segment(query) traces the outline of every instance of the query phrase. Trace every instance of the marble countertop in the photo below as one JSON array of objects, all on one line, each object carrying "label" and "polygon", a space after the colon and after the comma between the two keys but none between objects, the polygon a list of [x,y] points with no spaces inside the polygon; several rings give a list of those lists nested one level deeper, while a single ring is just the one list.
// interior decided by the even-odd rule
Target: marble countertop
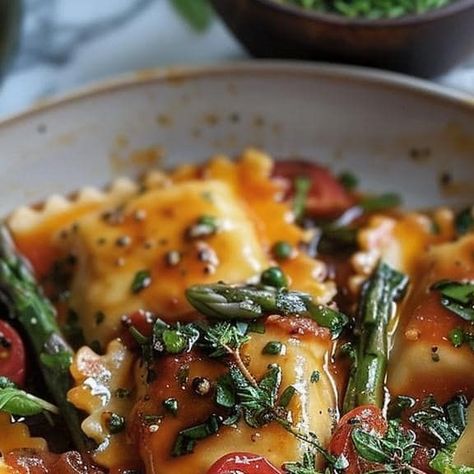
[{"label": "marble countertop", "polygon": [[[216,18],[205,33],[195,33],[175,12],[168,0],[102,0],[98,1],[56,0],[25,0],[25,18],[20,51],[0,91],[0,117],[21,111],[38,100],[122,73],[149,67],[189,64],[205,64],[246,59],[247,55]],[[474,58],[436,81],[442,84],[469,92],[474,95]]]}]

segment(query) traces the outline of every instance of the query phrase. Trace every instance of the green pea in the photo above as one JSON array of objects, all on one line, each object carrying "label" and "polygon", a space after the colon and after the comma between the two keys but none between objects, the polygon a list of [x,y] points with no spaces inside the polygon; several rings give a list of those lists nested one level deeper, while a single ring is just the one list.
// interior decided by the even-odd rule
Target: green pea
[{"label": "green pea", "polygon": [[280,268],[275,266],[276,267],[271,267],[265,270],[261,275],[261,283],[264,285],[270,286],[278,288],[287,287],[288,285],[288,281],[286,276]]},{"label": "green pea", "polygon": [[272,252],[277,260],[285,260],[291,257],[293,249],[292,245],[285,241],[279,241],[274,244],[272,248]]}]

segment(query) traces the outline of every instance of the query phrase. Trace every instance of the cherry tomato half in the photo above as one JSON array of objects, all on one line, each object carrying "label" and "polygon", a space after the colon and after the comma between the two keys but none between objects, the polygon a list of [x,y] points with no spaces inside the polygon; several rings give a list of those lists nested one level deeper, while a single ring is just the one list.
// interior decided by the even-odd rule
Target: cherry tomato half
[{"label": "cherry tomato half", "polygon": [[356,428],[361,428],[362,430],[383,436],[387,430],[387,423],[381,411],[378,407],[371,405],[365,405],[353,409],[341,418],[334,433],[329,446],[330,453],[336,456],[344,455],[350,465],[344,470],[345,474],[358,474],[371,471],[371,466],[364,460],[359,457],[351,437],[352,431]]},{"label": "cherry tomato half", "polygon": [[324,167],[313,163],[302,161],[277,161],[274,170],[274,176],[284,178],[289,180],[287,197],[293,196],[293,181],[299,177],[308,177],[311,181],[311,185],[306,204],[306,211],[311,215],[315,217],[333,217],[342,213],[354,204],[354,200],[341,183]]},{"label": "cherry tomato half", "polygon": [[5,376],[15,383],[20,386],[24,385],[26,372],[25,359],[25,350],[23,342],[18,333],[6,322],[0,319],[0,376]]},{"label": "cherry tomato half", "polygon": [[281,474],[281,471],[279,470],[271,464],[262,456],[249,453],[240,453],[236,452],[224,456],[220,459],[209,469],[207,474],[233,474],[237,473],[248,474]]}]

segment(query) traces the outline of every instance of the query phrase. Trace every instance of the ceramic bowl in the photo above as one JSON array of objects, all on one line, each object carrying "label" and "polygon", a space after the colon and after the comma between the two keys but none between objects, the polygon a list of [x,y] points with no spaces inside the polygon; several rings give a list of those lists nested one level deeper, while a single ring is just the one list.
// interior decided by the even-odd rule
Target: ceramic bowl
[{"label": "ceramic bowl", "polygon": [[253,63],[194,69],[147,71],[81,91],[11,118],[0,124],[0,143],[2,167],[0,174],[0,213],[4,214],[20,204],[40,201],[49,195],[68,193],[86,185],[103,186],[119,175],[134,175],[152,167],[169,167],[190,161],[203,160],[216,153],[235,155],[250,146],[262,148],[277,158],[297,157],[326,163],[336,171],[350,170],[361,178],[361,187],[373,191],[398,191],[409,206],[429,206],[442,203],[460,205],[474,202],[474,100],[463,94],[445,90],[428,83],[400,76],[357,68],[289,63]]}]

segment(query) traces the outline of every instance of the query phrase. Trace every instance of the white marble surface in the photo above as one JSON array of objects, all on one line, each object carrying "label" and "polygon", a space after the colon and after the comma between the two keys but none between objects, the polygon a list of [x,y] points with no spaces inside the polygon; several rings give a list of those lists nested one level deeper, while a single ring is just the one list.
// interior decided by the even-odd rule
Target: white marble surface
[{"label": "white marble surface", "polygon": [[[25,0],[26,14],[19,54],[0,91],[0,117],[20,111],[40,99],[121,73],[142,68],[180,64],[200,64],[243,59],[248,57],[217,19],[205,33],[197,34],[177,16],[167,0]],[[474,58],[467,63],[437,81],[446,85],[474,93]]]}]

